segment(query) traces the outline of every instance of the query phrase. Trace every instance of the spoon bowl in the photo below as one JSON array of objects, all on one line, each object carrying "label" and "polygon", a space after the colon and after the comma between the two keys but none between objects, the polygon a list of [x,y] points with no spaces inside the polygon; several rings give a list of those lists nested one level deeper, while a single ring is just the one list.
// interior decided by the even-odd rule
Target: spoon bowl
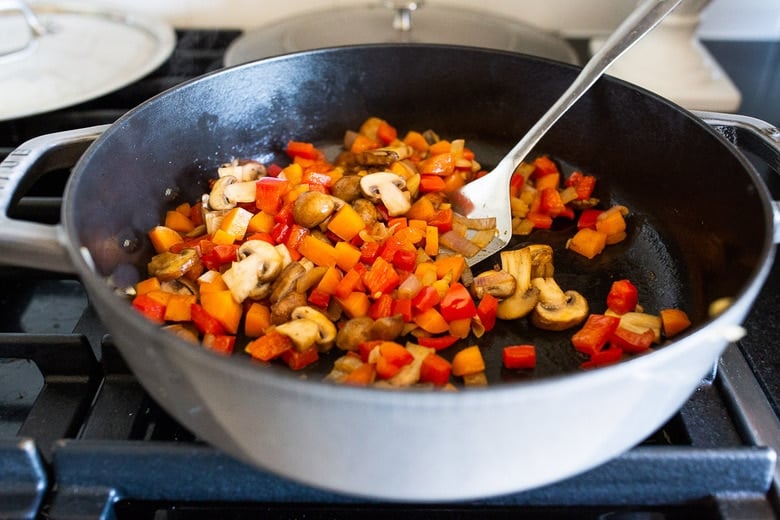
[{"label": "spoon bowl", "polygon": [[496,234],[489,244],[467,259],[468,265],[472,266],[506,247],[512,236],[512,219],[509,194],[510,178],[520,163],[553,125],[595,83],[614,61],[664,19],[683,0],[642,0],[585,65],[574,81],[562,95],[500,162],[486,175],[467,184],[450,196],[455,211],[469,218],[495,217],[496,223]]}]

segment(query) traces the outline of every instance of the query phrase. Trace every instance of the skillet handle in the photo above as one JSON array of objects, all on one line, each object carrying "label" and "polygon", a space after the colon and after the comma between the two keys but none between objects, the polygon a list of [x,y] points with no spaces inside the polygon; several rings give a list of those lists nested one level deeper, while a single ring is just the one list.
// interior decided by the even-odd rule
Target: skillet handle
[{"label": "skillet handle", "polygon": [[43,174],[62,168],[71,168],[91,143],[105,131],[109,125],[102,125],[82,129],[65,131],[41,136],[27,141],[10,153],[0,164],[0,263],[58,272],[75,273],[75,268],[67,252],[67,238],[61,223],[52,225],[14,219],[8,216],[8,211],[23,196],[25,191]]},{"label": "skillet handle", "polygon": [[[747,116],[715,112],[696,111],[692,112],[738,148],[752,153],[762,161],[776,174],[780,175],[780,129],[762,120]],[[774,201],[774,244],[780,244],[780,201]]]}]

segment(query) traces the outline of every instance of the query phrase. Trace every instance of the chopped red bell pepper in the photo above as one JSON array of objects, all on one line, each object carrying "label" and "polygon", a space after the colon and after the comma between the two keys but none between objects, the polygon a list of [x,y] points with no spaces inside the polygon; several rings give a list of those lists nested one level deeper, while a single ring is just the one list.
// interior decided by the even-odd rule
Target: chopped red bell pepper
[{"label": "chopped red bell pepper", "polygon": [[374,241],[369,241],[363,243],[360,247],[361,256],[360,261],[367,264],[371,265],[375,261],[379,254],[381,247],[381,243]]},{"label": "chopped red bell pepper", "polygon": [[643,352],[649,349],[655,338],[654,332],[650,329],[648,329],[642,333],[635,332],[624,327],[618,326],[611,336],[609,340],[612,345],[621,349],[626,352],[635,353]]},{"label": "chopped red bell pepper", "polygon": [[548,215],[537,212],[529,212],[525,217],[533,223],[534,228],[541,229],[550,229],[552,226],[552,217]]},{"label": "chopped red bell pepper", "polygon": [[289,238],[292,231],[292,225],[282,222],[276,222],[272,228],[270,234],[275,244],[282,244],[286,242]]},{"label": "chopped red bell pepper", "polygon": [[158,301],[146,294],[140,294],[133,299],[132,304],[133,307],[148,319],[158,324],[164,323],[164,318],[166,309],[166,305]]},{"label": "chopped red bell pepper", "polygon": [[450,347],[459,340],[459,338],[451,335],[445,335],[443,336],[420,337],[415,340],[420,345],[426,347],[433,348],[438,351]]},{"label": "chopped red bell pepper", "polygon": [[412,321],[412,303],[411,299],[405,298],[401,299],[394,299],[392,309],[392,315],[400,314],[404,322],[407,323]]},{"label": "chopped red bell pepper", "polygon": [[602,349],[618,326],[620,320],[617,316],[613,316],[598,314],[590,314],[584,326],[572,336],[572,341],[573,345],[576,350],[585,354],[591,355],[602,350]]},{"label": "chopped red bell pepper", "polygon": [[191,315],[192,321],[196,328],[203,334],[225,335],[226,331],[219,321],[208,313],[202,306],[194,302],[191,306]]},{"label": "chopped red bell pepper", "polygon": [[202,240],[199,246],[201,252],[200,257],[201,261],[207,269],[214,270],[218,270],[221,266],[232,262],[237,261],[237,253],[239,246],[236,244],[215,244],[209,241]]},{"label": "chopped red bell pepper", "polygon": [[454,215],[452,208],[443,208],[435,211],[435,212],[428,221],[428,225],[437,227],[440,233],[445,233],[452,229]]},{"label": "chopped red bell pepper", "polygon": [[369,292],[369,295],[375,298],[382,294],[389,293],[400,283],[400,277],[391,264],[381,257],[378,257],[369,270],[364,273],[362,277],[362,281]]},{"label": "chopped red bell pepper", "polygon": [[441,314],[448,322],[461,319],[470,318],[476,315],[476,306],[472,297],[468,290],[463,284],[456,282],[450,286],[442,298],[440,304]]},{"label": "chopped red bell pepper", "polygon": [[431,286],[424,286],[411,300],[411,304],[416,311],[423,312],[433,307],[439,303],[441,298],[435,288]]},{"label": "chopped red bell pepper", "polygon": [[443,386],[449,382],[451,371],[451,363],[437,354],[430,354],[424,358],[421,365],[420,374],[420,381],[423,382],[431,383],[437,386]]},{"label": "chopped red bell pepper", "polygon": [[298,351],[297,349],[293,348],[288,349],[281,353],[280,357],[284,363],[285,363],[293,370],[300,370],[313,363],[319,359],[319,354],[316,347],[311,347],[303,351]]},{"label": "chopped red bell pepper", "polygon": [[486,293],[477,305],[476,312],[486,332],[492,330],[495,326],[497,315],[498,299],[488,293]]},{"label": "chopped red bell pepper", "polygon": [[618,362],[622,358],[623,352],[621,349],[613,346],[607,349],[591,354],[589,360],[584,362],[579,366],[583,369],[587,369],[614,363]]},{"label": "chopped red bell pepper", "polygon": [[393,297],[389,294],[383,293],[382,295],[371,303],[368,313],[371,318],[376,319],[392,316]]},{"label": "chopped red bell pepper", "polygon": [[272,215],[277,214],[282,202],[282,197],[289,189],[290,184],[288,180],[275,177],[263,177],[256,182],[256,207]]},{"label": "chopped red bell pepper", "polygon": [[384,242],[380,250],[379,256],[388,262],[392,263],[395,259],[395,255],[398,251],[403,249],[406,244],[396,236],[389,236]]},{"label": "chopped red bell pepper", "polygon": [[302,176],[301,183],[304,184],[308,184],[311,190],[317,187],[322,187],[326,188],[323,192],[327,193],[329,188],[333,181],[333,178],[327,174],[314,171],[305,171]]},{"label": "chopped red bell pepper", "polygon": [[279,165],[275,163],[271,163],[266,169],[266,175],[269,177],[278,177],[278,175],[282,172],[283,168]]},{"label": "chopped red bell pepper", "polygon": [[520,195],[523,186],[525,182],[525,178],[522,174],[515,172],[512,176],[510,180],[510,196],[517,197]]},{"label": "chopped red bell pepper", "polygon": [[599,209],[585,209],[581,213],[577,223],[577,228],[580,229],[589,228],[595,230],[598,217],[603,211]]},{"label": "chopped red bell pepper", "polygon": [[565,182],[565,186],[569,187],[570,186],[575,188],[578,200],[586,200],[591,197],[595,187],[596,181],[595,176],[585,175],[578,171],[574,171]]},{"label": "chopped red bell pepper", "polygon": [[620,314],[628,312],[634,311],[638,303],[638,289],[627,278],[613,282],[607,297],[607,304],[608,308]]},{"label": "chopped red bell pepper", "polygon": [[289,141],[286,150],[287,155],[292,158],[299,157],[312,160],[320,157],[320,153],[312,143],[296,141]]},{"label": "chopped red bell pepper", "polygon": [[393,265],[398,269],[404,271],[413,271],[416,265],[417,257],[417,253],[418,252],[406,249],[401,249],[396,251],[393,258]]},{"label": "chopped red bell pepper", "polygon": [[308,302],[313,305],[324,309],[327,308],[330,302],[331,295],[321,289],[315,287],[310,290],[307,299]]},{"label": "chopped red bell pepper", "polygon": [[541,191],[540,197],[539,212],[552,217],[557,217],[562,211],[563,213],[565,207],[559,191],[557,188],[546,188]]},{"label": "chopped red bell pepper", "polygon": [[232,335],[221,335],[205,334],[203,340],[203,345],[213,351],[223,354],[228,355],[233,352],[236,339],[236,337]]},{"label": "chopped red bell pepper", "polygon": [[503,363],[506,368],[511,369],[515,369],[534,368],[536,365],[536,350],[534,345],[526,344],[522,345],[515,345],[504,347],[502,354]]}]

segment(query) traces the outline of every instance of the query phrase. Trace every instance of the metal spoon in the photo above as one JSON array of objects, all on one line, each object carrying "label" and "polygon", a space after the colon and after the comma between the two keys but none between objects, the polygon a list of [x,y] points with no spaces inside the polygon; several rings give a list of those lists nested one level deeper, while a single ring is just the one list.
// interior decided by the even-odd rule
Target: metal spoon
[{"label": "metal spoon", "polygon": [[509,190],[510,177],[519,164],[553,125],[596,81],[616,59],[652,29],[683,0],[642,0],[635,9],[611,35],[584,67],[573,83],[489,174],[469,183],[451,196],[453,207],[457,212],[471,218],[496,217],[496,237],[475,255],[467,259],[468,265],[473,265],[504,248],[512,237],[512,229]]}]

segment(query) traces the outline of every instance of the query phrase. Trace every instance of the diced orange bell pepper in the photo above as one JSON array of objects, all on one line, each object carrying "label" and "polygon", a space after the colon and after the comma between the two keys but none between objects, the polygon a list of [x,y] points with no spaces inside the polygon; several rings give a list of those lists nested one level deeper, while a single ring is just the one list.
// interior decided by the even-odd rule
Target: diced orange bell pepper
[{"label": "diced orange bell pepper", "polygon": [[606,245],[606,234],[589,228],[583,228],[578,231],[568,242],[566,248],[581,254],[590,260],[603,251]]},{"label": "diced orange bell pepper", "polygon": [[667,338],[673,337],[689,327],[691,326],[691,321],[688,316],[682,309],[670,308],[668,309],[661,309],[660,314],[664,333]]},{"label": "diced orange bell pepper", "polygon": [[173,245],[183,242],[184,240],[180,233],[175,230],[165,226],[155,226],[148,234],[154,248],[157,253],[167,252]]},{"label": "diced orange bell pepper", "polygon": [[475,374],[485,370],[485,363],[478,345],[472,345],[456,353],[452,362],[452,374],[456,376],[463,376]]},{"label": "diced orange bell pepper", "polygon": [[358,291],[353,291],[343,298],[337,296],[337,300],[341,306],[345,314],[350,318],[355,318],[365,316],[367,315],[370,305],[370,301],[368,297],[364,292]]},{"label": "diced orange bell pepper", "polygon": [[270,309],[267,305],[256,302],[252,302],[246,312],[245,316],[244,331],[246,336],[255,338],[263,335],[267,329],[271,326]]},{"label": "diced orange bell pepper", "polygon": [[256,359],[267,362],[278,357],[287,350],[294,350],[292,342],[290,338],[276,331],[270,331],[269,333],[254,340],[245,347],[246,352]]},{"label": "diced orange bell pepper", "polygon": [[191,320],[191,305],[197,301],[197,296],[190,294],[172,294],[167,303],[165,314],[165,320],[168,321],[183,322]]},{"label": "diced orange bell pepper", "polygon": [[347,375],[342,382],[345,384],[357,386],[366,386],[374,382],[376,375],[374,365],[367,363],[363,363]]},{"label": "diced orange bell pepper", "polygon": [[206,312],[217,320],[225,329],[229,334],[236,334],[243,313],[243,309],[240,303],[236,302],[232,295],[231,291],[221,291],[205,293],[200,295],[200,303]]},{"label": "diced orange bell pepper", "polygon": [[359,232],[365,228],[365,223],[359,213],[353,208],[349,204],[345,204],[333,215],[328,223],[327,228],[343,240],[348,241],[352,240]]},{"label": "diced orange bell pepper", "polygon": [[432,334],[441,334],[449,331],[449,325],[440,313],[434,308],[430,308],[414,315],[413,320],[420,328]]},{"label": "diced orange bell pepper", "polygon": [[313,262],[315,265],[327,267],[336,265],[337,261],[337,252],[333,246],[309,234],[303,237],[298,247],[298,252]]},{"label": "diced orange bell pepper", "polygon": [[189,216],[190,215],[185,215],[180,212],[175,210],[166,212],[165,221],[164,225],[181,233],[188,233],[193,230],[195,226]]}]

